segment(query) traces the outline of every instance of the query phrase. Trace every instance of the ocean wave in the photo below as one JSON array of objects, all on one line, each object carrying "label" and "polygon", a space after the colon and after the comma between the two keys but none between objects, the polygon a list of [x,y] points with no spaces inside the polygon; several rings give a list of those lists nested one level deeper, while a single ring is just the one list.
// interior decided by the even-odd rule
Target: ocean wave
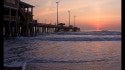
[{"label": "ocean wave", "polygon": [[36,59],[29,62],[30,63],[79,63],[92,62],[96,62],[107,61],[111,59],[102,59],[90,60],[70,60],[66,61],[62,60],[63,61],[57,60],[58,61],[54,60],[38,60]]},{"label": "ocean wave", "polygon": [[[40,38],[35,38],[35,40],[46,41],[120,41],[121,39],[121,37],[38,37]],[[33,37],[32,39],[34,39]]]},{"label": "ocean wave", "polygon": [[121,32],[115,31],[92,31],[88,32],[62,32],[54,33],[52,34],[65,35],[121,35]]}]

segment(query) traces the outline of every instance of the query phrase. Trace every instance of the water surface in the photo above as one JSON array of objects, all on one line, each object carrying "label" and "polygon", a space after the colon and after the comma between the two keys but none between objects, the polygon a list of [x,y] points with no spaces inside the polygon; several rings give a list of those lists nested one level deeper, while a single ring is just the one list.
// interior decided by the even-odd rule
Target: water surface
[{"label": "water surface", "polygon": [[[72,35],[74,34],[70,35],[65,34],[67,35],[50,35],[44,36],[46,35],[42,35],[35,37],[24,37],[18,38],[11,40],[5,40],[4,45],[5,46],[4,53],[4,64],[11,66],[18,65],[22,64],[19,62],[27,62],[27,64],[26,69],[29,70],[121,70],[121,40],[120,42],[121,36],[119,35]],[[57,38],[59,40],[53,40]],[[111,39],[113,40],[108,40]]]}]

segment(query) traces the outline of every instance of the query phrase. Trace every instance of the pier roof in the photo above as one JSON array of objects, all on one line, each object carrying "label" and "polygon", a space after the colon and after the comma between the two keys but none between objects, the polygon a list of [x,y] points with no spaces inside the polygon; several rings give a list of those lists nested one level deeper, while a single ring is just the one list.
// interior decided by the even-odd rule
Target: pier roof
[{"label": "pier roof", "polygon": [[36,7],[34,6],[24,2],[20,1],[20,6],[22,6],[26,8],[29,7]]}]

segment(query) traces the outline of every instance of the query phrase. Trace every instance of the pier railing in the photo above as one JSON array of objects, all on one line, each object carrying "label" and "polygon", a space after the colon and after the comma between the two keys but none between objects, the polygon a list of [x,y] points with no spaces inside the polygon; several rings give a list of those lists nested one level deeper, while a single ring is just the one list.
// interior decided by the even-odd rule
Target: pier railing
[{"label": "pier railing", "polygon": [[9,20],[13,21],[16,21],[16,16],[14,16],[4,15],[4,20],[11,21]]}]

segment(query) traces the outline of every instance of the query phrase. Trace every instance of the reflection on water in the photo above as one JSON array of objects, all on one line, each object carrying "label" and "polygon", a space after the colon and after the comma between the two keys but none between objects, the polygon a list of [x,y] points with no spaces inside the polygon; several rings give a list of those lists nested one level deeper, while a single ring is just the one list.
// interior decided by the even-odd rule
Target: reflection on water
[{"label": "reflection on water", "polygon": [[41,58],[42,56],[42,58],[50,60],[50,59],[53,60],[65,60],[63,61],[70,60],[93,60],[105,58],[111,58],[111,57],[113,58],[119,56],[120,56],[120,51],[121,47],[120,49],[121,46],[120,41],[108,41],[98,42],[100,41],[88,42],[85,41],[81,42],[63,42],[65,41],[61,42],[54,42],[50,41],[52,42],[41,42],[39,43],[44,43],[45,45],[42,44],[38,46],[37,45],[38,49],[35,49],[32,51],[29,52],[33,52],[33,56],[37,58]]},{"label": "reflection on water", "polygon": [[[29,52],[32,53],[30,52],[34,53],[32,55],[34,58],[30,63],[29,67],[33,67],[35,66],[38,70],[47,70],[45,69],[54,70],[86,70],[120,70],[121,68],[121,54],[120,56],[121,50],[121,42],[119,41],[101,41],[103,42],[96,41],[90,42],[92,41],[87,41],[79,42],[81,41],[73,42],[64,42],[66,41],[59,42],[55,42],[51,41],[49,42],[43,41],[45,42],[40,42],[38,43],[43,43],[46,45],[41,44],[37,45],[38,49],[33,49],[35,50]],[[33,66],[31,66],[32,64]]]}]

